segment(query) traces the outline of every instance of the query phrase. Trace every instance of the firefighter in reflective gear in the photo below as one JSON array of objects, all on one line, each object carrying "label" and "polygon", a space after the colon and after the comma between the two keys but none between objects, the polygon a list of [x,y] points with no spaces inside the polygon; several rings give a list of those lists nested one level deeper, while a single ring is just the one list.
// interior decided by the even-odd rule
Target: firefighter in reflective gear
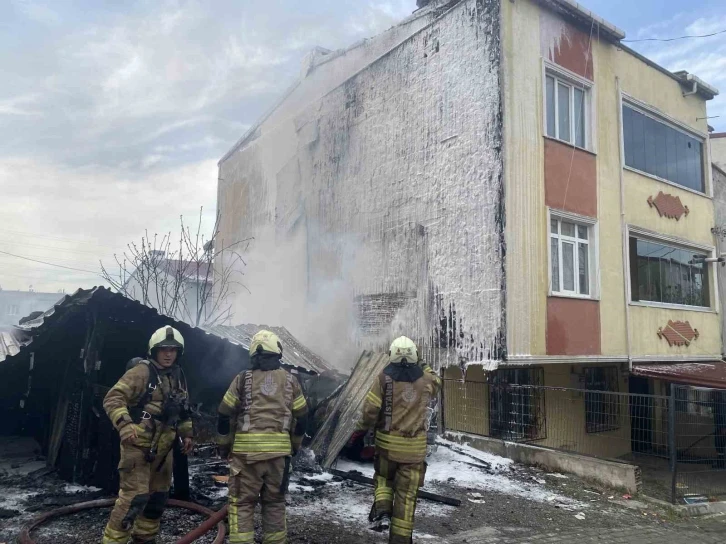
[{"label": "firefighter in reflective gear", "polygon": [[181,439],[183,443],[182,451],[186,455],[192,448],[193,431],[188,406],[188,391],[183,372],[177,362],[184,349],[184,340],[180,332],[171,327],[163,327],[154,333],[149,342],[148,359],[128,363],[130,367],[104,398],[103,406],[121,438],[121,459],[119,465],[120,486],[119,495],[104,531],[102,544],[127,543],[130,536],[134,544],[153,543],[159,530],[160,522],[168,497],[172,474],[174,441]]},{"label": "firefighter in reflective gear", "polygon": [[284,544],[287,540],[285,509],[285,497],[289,476],[291,457],[300,449],[307,422],[307,403],[298,380],[294,375],[281,368],[282,347],[278,338],[273,332],[262,330],[253,337],[250,348],[252,369],[244,371],[235,377],[218,409],[218,440],[220,455],[230,460],[229,499],[229,516],[230,543],[254,543],[254,513],[256,502],[261,501],[264,544]]},{"label": "firefighter in reflective gear", "polygon": [[390,528],[389,543],[411,544],[418,491],[424,481],[426,466],[425,462],[427,443],[427,409],[431,400],[437,396],[441,382],[430,367],[420,361],[416,345],[411,339],[402,336],[392,342],[389,353],[389,364],[375,380],[364,401],[363,413],[352,441],[371,428],[375,428],[375,443],[376,449],[374,482],[375,486],[375,499],[369,518],[372,530],[383,531]]}]

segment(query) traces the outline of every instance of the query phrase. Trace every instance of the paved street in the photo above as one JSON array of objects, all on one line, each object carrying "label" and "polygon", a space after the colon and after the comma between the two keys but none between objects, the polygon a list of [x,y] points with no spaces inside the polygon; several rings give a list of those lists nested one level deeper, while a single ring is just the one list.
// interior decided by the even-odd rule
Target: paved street
[{"label": "paved street", "polygon": [[726,517],[722,517],[681,524],[671,524],[663,526],[637,526],[614,529],[586,529],[574,531],[548,532],[537,534],[524,534],[516,529],[508,530],[485,528],[458,535],[445,541],[451,544],[477,543],[496,544],[661,544],[722,544],[726,539]]}]

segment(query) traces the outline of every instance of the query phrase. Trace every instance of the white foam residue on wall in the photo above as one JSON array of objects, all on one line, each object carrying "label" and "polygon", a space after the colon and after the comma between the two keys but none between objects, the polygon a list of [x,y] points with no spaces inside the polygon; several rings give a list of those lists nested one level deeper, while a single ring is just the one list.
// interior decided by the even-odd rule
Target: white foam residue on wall
[{"label": "white foam residue on wall", "polygon": [[[468,0],[463,2],[319,100],[313,100],[293,116],[285,104],[289,116],[260,126],[259,137],[220,164],[220,210],[236,219],[224,221],[224,239],[259,237],[266,243],[253,242],[252,252],[264,259],[258,266],[270,286],[247,279],[253,298],[240,296],[239,309],[254,323],[254,313],[278,308],[282,324],[328,359],[336,362],[345,338],[359,347],[385,347],[394,335],[407,334],[423,344],[441,364],[501,358],[504,349],[502,161],[499,74],[499,2],[494,0]],[[348,319],[357,307],[372,301],[367,306],[381,318],[365,330]],[[284,266],[267,267],[264,257],[282,254]],[[295,292],[288,297],[275,296],[286,285],[295,285]],[[252,303],[256,293],[264,295],[265,304]],[[277,248],[288,247],[292,239],[295,247],[281,254]],[[326,346],[325,337],[335,339]]]},{"label": "white foam residue on wall", "polygon": [[556,50],[560,49],[562,41],[566,40],[569,44],[572,39],[568,31],[568,25],[562,17],[547,9],[542,9],[540,12],[540,30],[541,52],[544,57],[554,62]]}]

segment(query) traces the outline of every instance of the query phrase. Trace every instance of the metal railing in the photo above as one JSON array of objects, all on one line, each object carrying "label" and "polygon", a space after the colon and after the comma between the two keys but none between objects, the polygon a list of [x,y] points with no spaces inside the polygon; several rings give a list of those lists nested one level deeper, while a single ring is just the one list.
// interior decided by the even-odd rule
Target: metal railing
[{"label": "metal railing", "polygon": [[445,380],[443,417],[445,429],[470,433],[569,452],[629,462],[640,467],[644,493],[675,503],[726,499],[726,392],[673,385],[669,396],[625,393],[532,385],[499,384]]},{"label": "metal railing", "polygon": [[675,408],[671,424],[674,429],[676,456],[671,460],[674,467],[673,483],[675,496],[683,498],[688,502],[715,498],[726,499],[726,391],[673,385],[671,394]]}]

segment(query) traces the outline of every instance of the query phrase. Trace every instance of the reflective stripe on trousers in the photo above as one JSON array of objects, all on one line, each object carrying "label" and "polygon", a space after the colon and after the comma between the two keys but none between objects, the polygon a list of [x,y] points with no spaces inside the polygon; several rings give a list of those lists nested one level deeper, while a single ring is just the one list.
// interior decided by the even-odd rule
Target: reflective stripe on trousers
[{"label": "reflective stripe on trousers", "polygon": [[256,502],[261,502],[263,531],[263,543],[272,544],[286,544],[287,537],[284,493],[281,489],[285,471],[285,456],[268,460],[249,463],[242,462],[233,457],[230,467],[229,492],[229,507],[230,543],[254,543],[254,514]]},{"label": "reflective stripe on trousers", "polygon": [[162,435],[159,446],[160,453],[152,464],[146,461],[144,449],[136,446],[121,445],[121,459],[119,465],[120,487],[118,497],[105,528],[102,540],[102,544],[125,544],[132,535],[137,541],[153,541],[159,530],[160,519],[164,509],[172,475],[173,454],[164,455],[172,446],[176,435],[173,433]]},{"label": "reflective stripe on trousers", "polygon": [[380,455],[376,457],[374,482],[375,488],[375,501],[372,513],[374,519],[384,513],[392,516],[389,538],[389,542],[395,544],[411,544],[415,513],[417,503],[418,489],[422,485],[425,474],[425,463],[406,464],[394,462]]}]

